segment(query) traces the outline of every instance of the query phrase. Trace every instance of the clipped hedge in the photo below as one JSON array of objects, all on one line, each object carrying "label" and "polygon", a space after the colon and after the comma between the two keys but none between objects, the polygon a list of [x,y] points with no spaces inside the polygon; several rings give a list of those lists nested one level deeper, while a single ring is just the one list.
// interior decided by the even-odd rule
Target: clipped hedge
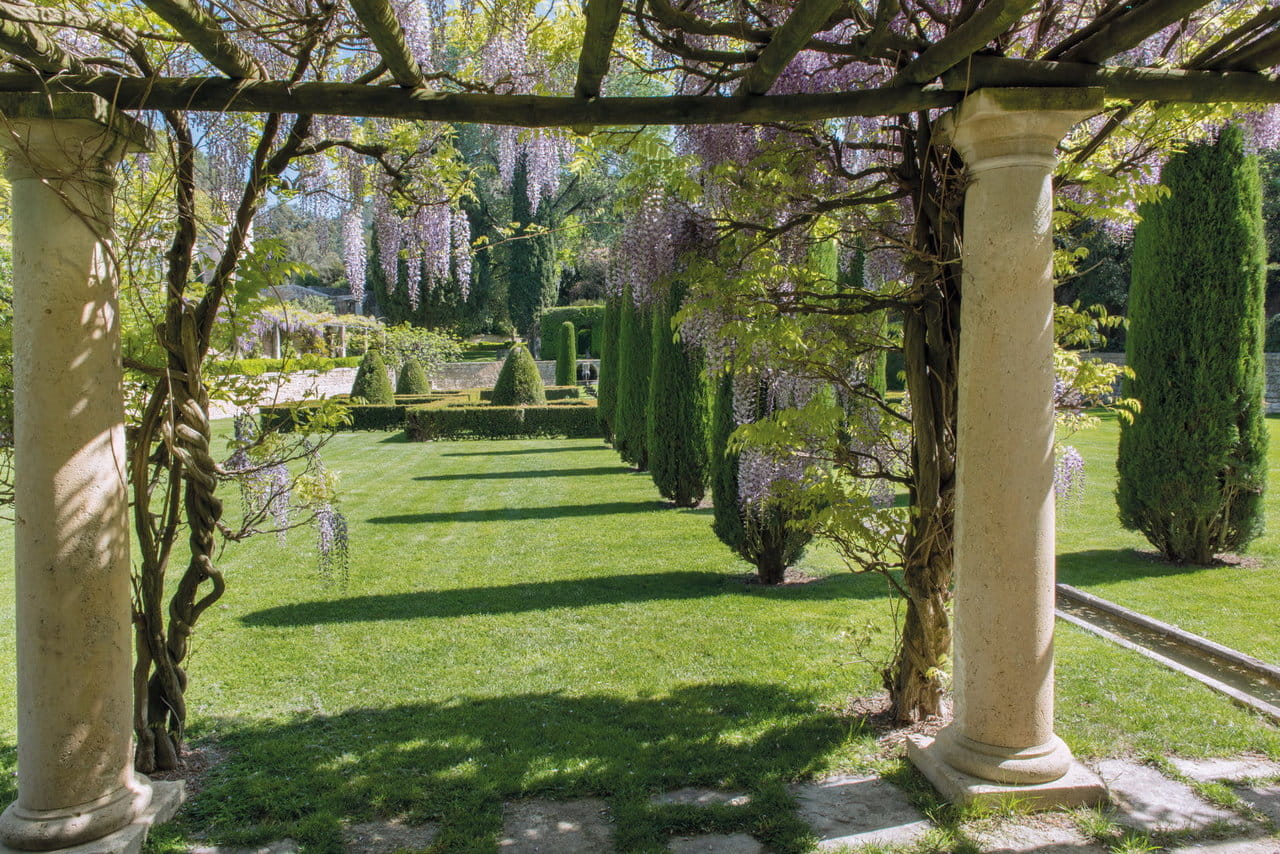
[{"label": "clipped hedge", "polygon": [[[547,386],[544,390],[546,401],[550,402],[555,401],[581,399],[585,397],[582,386],[574,385],[568,386]],[[483,389],[478,391],[478,400],[486,402],[492,401],[493,389]]]},{"label": "clipped hedge", "polygon": [[405,415],[405,430],[411,441],[427,441],[443,439],[566,438],[589,438],[601,436],[594,400],[585,399],[538,406],[516,407],[486,405],[480,406],[431,404],[409,408]]},{"label": "clipped hedge", "polygon": [[[423,395],[396,395],[394,404],[384,405],[347,405],[351,423],[338,428],[342,431],[368,430],[387,431],[400,429],[404,426],[406,410],[412,406],[432,405],[443,406],[471,406],[480,404],[481,389],[456,390]],[[292,432],[297,422],[299,411],[318,406],[315,400],[293,403],[259,407],[260,423],[262,431]],[[334,395],[335,399],[350,399],[345,395]]]},{"label": "clipped hedge", "polygon": [[238,374],[248,376],[258,376],[266,373],[314,371],[326,371],[338,368],[358,367],[362,357],[358,356],[338,358],[321,357],[309,355],[284,359],[248,358],[229,361],[220,361],[212,363],[210,368],[215,374],[224,375]]},{"label": "clipped hedge", "polygon": [[[541,347],[540,356],[541,360],[556,360],[558,352],[558,334],[562,324],[567,321],[573,323],[575,329],[580,331],[586,329],[590,330],[590,353],[592,358],[599,358],[603,335],[604,305],[567,306],[548,308],[541,313],[539,323]],[[586,358],[580,354],[579,358]]]}]

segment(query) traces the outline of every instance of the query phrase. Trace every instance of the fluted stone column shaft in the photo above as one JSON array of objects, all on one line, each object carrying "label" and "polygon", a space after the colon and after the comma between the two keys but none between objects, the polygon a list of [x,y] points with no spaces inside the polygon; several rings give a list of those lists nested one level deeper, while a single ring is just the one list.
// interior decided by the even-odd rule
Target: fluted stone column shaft
[{"label": "fluted stone column shaft", "polygon": [[20,850],[53,850],[100,838],[129,823],[149,803],[150,786],[133,775],[129,542],[117,272],[110,250],[114,167],[129,140],[100,120],[15,118],[9,112],[0,129],[0,144],[8,151],[13,213],[14,331],[18,753],[18,800],[0,816],[0,842]]},{"label": "fluted stone column shaft", "polygon": [[954,114],[949,138],[966,163],[969,182],[965,195],[959,376],[955,540],[955,720],[939,738],[943,757],[954,768],[987,780],[1020,785],[1059,779],[1071,765],[1070,751],[1054,733],[1053,656],[1055,558],[1053,471],[1053,372],[1052,179],[1057,144],[1075,123],[1096,111],[1097,93],[1086,90],[985,90],[969,97]]}]

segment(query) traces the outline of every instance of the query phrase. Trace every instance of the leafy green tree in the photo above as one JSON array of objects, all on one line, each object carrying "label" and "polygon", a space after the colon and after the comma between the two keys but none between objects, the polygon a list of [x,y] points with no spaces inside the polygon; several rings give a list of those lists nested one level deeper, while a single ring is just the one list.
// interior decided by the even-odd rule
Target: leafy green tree
[{"label": "leafy green tree", "polygon": [[556,358],[556,383],[563,386],[575,384],[577,380],[576,374],[577,364],[577,338],[574,325],[571,321],[564,321],[559,330],[559,337]]},{"label": "leafy green tree", "polygon": [[621,300],[617,297],[608,297],[605,304],[604,326],[601,347],[597,390],[598,404],[598,417],[606,442],[615,443],[615,435],[618,365],[618,351],[621,309]]},{"label": "leafy green tree", "polygon": [[430,383],[425,371],[419,361],[414,358],[409,358],[403,363],[398,376],[395,391],[396,395],[421,395],[430,393],[431,389]]},{"label": "leafy green tree", "polygon": [[669,295],[653,310],[647,427],[650,473],[661,495],[682,507],[696,506],[704,496],[709,475],[708,414],[708,392],[701,354],[673,333],[672,321],[682,302],[685,288],[677,284],[671,288]]},{"label": "leafy green tree", "polygon": [[1127,391],[1142,404],[1131,423],[1122,423],[1117,496],[1122,524],[1143,533],[1168,560],[1207,564],[1217,552],[1240,550],[1262,531],[1267,439],[1263,405],[1265,377],[1262,352],[1265,255],[1259,174],[1256,157],[1246,154],[1243,131],[1228,125],[1214,143],[1197,143],[1171,158],[1161,173],[1169,197],[1142,205],[1142,221],[1135,235],[1127,360],[1135,375]]},{"label": "leafy green tree", "polygon": [[494,406],[516,406],[541,405],[546,403],[545,388],[536,363],[526,347],[522,344],[516,344],[508,354],[493,389],[492,402]]},{"label": "leafy green tree", "polygon": [[522,156],[517,161],[512,181],[511,195],[512,221],[520,225],[520,233],[510,242],[508,252],[508,295],[511,320],[522,335],[533,331],[535,318],[542,309],[554,305],[558,294],[559,280],[556,270],[556,252],[554,234],[546,230],[545,215],[535,215],[528,198],[528,176],[526,159]]},{"label": "leafy green tree", "polygon": [[617,392],[614,421],[614,445],[623,460],[642,471],[648,469],[648,425],[649,375],[651,363],[651,314],[648,309],[637,306],[628,287],[621,298],[621,309],[619,317]]},{"label": "leafy green tree", "polygon": [[386,366],[378,349],[372,348],[365,353],[358,368],[351,392],[351,397],[363,399],[368,405],[389,405],[394,403],[394,393],[387,371]]}]

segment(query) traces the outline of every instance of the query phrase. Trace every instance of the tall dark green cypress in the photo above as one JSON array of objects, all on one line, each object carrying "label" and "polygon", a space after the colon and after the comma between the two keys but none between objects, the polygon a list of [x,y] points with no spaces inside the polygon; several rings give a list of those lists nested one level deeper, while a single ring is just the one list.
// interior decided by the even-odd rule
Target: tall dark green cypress
[{"label": "tall dark green cypress", "polygon": [[1162,184],[1170,190],[1167,198],[1144,205],[1134,242],[1126,361],[1135,373],[1127,392],[1141,403],[1141,411],[1121,429],[1117,499],[1123,525],[1142,532],[1168,560],[1206,565],[1216,553],[1241,549],[1262,531],[1267,439],[1264,417],[1263,307],[1266,257],[1257,158],[1247,154],[1241,129],[1227,126],[1214,144],[1200,143],[1173,157],[1162,171]]},{"label": "tall dark green cypress", "polygon": [[622,294],[619,322],[617,394],[614,425],[615,446],[623,460],[641,470],[648,468],[648,430],[647,421],[649,386],[651,325],[650,311],[637,307],[629,287]]},{"label": "tall dark green cypress", "polygon": [[[735,428],[733,378],[727,374],[718,381],[712,419],[712,486],[714,507],[713,530],[721,540],[741,557],[756,567],[759,581],[764,584],[781,584],[785,579],[785,570],[799,560],[812,537],[812,533],[790,524],[798,518],[784,499],[770,498],[760,507],[747,508],[741,504],[739,489],[739,455],[729,449],[728,440]],[[757,386],[758,409],[763,412],[767,407],[767,396],[763,384]]]},{"label": "tall dark green cypress", "polygon": [[548,221],[544,211],[535,216],[527,194],[528,184],[527,163],[522,155],[517,160],[512,180],[512,221],[526,229],[534,225],[535,236],[519,236],[510,242],[508,253],[508,301],[511,320],[521,334],[527,334],[533,330],[536,317],[545,308],[555,304],[558,294],[558,278],[556,273],[554,236],[550,233],[535,233]]},{"label": "tall dark green cypress", "polygon": [[695,507],[704,496],[709,475],[708,390],[700,352],[680,341],[672,327],[672,320],[683,301],[686,288],[677,282],[653,311],[648,414],[649,469],[659,492],[678,506]]},{"label": "tall dark green cypress", "polygon": [[577,356],[576,335],[574,324],[570,321],[564,321],[561,325],[558,334],[556,361],[556,385],[574,385],[577,381]]},{"label": "tall dark green cypress", "polygon": [[599,372],[597,389],[598,405],[598,419],[606,441],[613,443],[615,434],[614,427],[616,411],[618,364],[618,345],[621,305],[620,297],[611,296],[606,299],[599,363]]}]

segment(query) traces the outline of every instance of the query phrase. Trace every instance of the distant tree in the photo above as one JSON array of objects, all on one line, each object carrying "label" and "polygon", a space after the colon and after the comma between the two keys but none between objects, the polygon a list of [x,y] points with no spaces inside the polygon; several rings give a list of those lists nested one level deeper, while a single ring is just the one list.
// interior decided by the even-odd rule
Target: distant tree
[{"label": "distant tree", "polygon": [[537,365],[526,347],[522,344],[517,344],[509,351],[493,390],[492,403],[496,406],[514,406],[541,405],[546,403],[545,390]]},{"label": "distant tree", "polygon": [[618,350],[621,308],[621,301],[619,297],[608,297],[605,302],[604,328],[601,343],[599,374],[597,389],[599,422],[606,440],[611,443],[615,443],[615,431],[617,391],[618,362],[619,354]]},{"label": "distant tree", "polygon": [[1142,220],[1135,235],[1127,360],[1135,375],[1127,392],[1142,405],[1130,424],[1121,424],[1117,498],[1124,527],[1142,532],[1168,560],[1206,564],[1219,552],[1240,550],[1261,532],[1267,461],[1263,398],[1265,381],[1262,351],[1265,254],[1259,175],[1256,157],[1246,154],[1243,131],[1231,125],[1221,131],[1216,143],[1196,143],[1169,160],[1160,177],[1170,195],[1141,209]]},{"label": "distant tree", "polygon": [[396,395],[421,395],[430,393],[431,389],[430,383],[426,373],[419,361],[413,358],[408,358],[402,365],[398,376],[395,391]]},{"label": "distant tree", "polygon": [[564,321],[560,326],[556,360],[556,385],[574,385],[577,380],[576,374],[577,364],[577,338],[574,325],[571,321]]},{"label": "distant tree", "polygon": [[648,430],[649,469],[659,492],[678,506],[693,507],[701,501],[709,478],[708,391],[701,353],[681,340],[672,329],[672,321],[683,300],[685,289],[677,283],[653,311],[647,424]]},{"label": "distant tree", "polygon": [[621,309],[619,314],[617,391],[614,420],[614,445],[623,460],[642,471],[648,469],[648,425],[649,375],[651,360],[651,325],[650,310],[637,306],[628,286],[621,298]]},{"label": "distant tree", "polygon": [[394,403],[394,394],[384,361],[379,350],[371,347],[365,354],[358,368],[351,392],[351,397],[363,399],[368,405],[388,405]]}]

